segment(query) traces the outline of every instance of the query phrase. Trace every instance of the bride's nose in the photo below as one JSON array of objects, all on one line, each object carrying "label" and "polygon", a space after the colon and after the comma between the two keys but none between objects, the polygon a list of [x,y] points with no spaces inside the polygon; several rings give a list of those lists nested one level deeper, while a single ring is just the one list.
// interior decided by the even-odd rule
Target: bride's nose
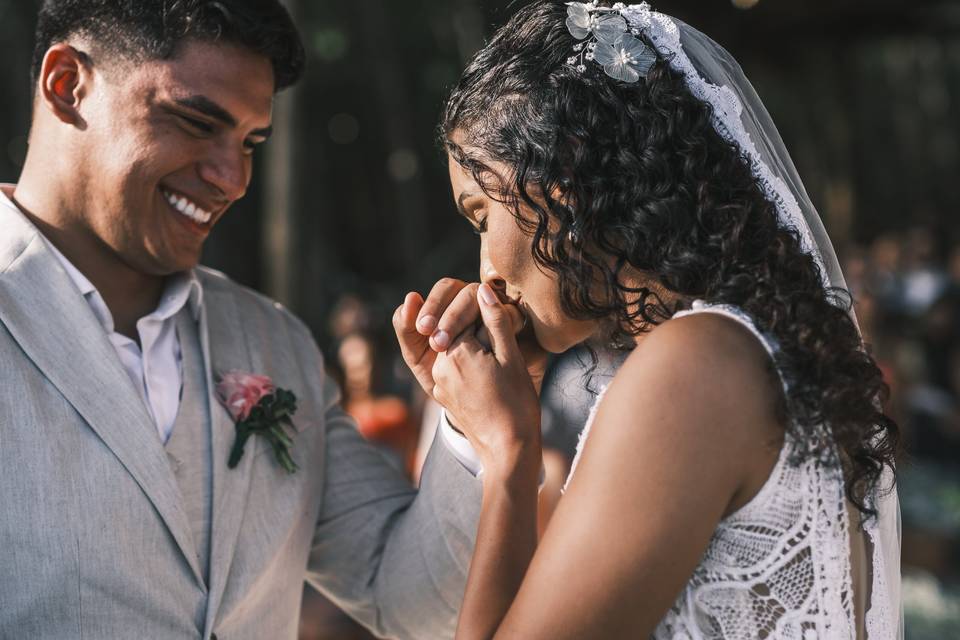
[{"label": "bride's nose", "polygon": [[492,264],[486,247],[486,243],[481,243],[480,256],[480,281],[489,285],[496,292],[502,294],[506,294],[506,281],[501,277]]}]

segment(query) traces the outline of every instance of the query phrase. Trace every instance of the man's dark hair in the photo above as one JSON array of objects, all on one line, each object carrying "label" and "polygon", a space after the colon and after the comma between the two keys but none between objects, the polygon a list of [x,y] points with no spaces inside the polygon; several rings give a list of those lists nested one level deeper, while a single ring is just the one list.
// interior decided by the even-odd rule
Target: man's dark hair
[{"label": "man's dark hair", "polygon": [[277,91],[295,84],[302,75],[305,63],[305,53],[302,41],[289,14],[279,0],[44,0],[38,19],[31,73],[31,79],[36,85],[46,51],[54,44],[67,41],[71,36],[80,36],[92,41],[95,56],[114,56],[134,62],[171,58],[183,41],[225,42],[240,45],[269,59],[272,63]]}]

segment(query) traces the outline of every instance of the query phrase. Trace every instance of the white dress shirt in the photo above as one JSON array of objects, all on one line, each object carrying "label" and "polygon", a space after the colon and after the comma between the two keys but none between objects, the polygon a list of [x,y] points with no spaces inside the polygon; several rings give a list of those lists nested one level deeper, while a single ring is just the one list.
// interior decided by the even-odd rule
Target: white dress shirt
[{"label": "white dress shirt", "polygon": [[139,393],[156,425],[160,439],[165,443],[170,437],[179,409],[183,381],[181,348],[175,320],[176,315],[188,304],[194,320],[198,320],[202,302],[202,289],[199,281],[191,271],[169,277],[157,309],[140,319],[136,325],[140,343],[116,331],[112,314],[94,285],[48,240],[47,245],[57,257],[103,327],[132,383]]},{"label": "white dress shirt", "polygon": [[443,440],[456,459],[473,475],[479,477],[482,473],[482,464],[478,455],[467,439],[462,435],[452,428],[444,409],[441,414],[439,426]]}]

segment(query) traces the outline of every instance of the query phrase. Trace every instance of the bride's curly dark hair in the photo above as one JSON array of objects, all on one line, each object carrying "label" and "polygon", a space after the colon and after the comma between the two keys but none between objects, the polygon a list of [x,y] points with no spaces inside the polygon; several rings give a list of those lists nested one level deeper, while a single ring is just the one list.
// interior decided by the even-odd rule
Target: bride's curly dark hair
[{"label": "bride's curly dark hair", "polygon": [[[642,334],[674,314],[655,292],[660,288],[685,301],[696,299],[738,306],[779,343],[778,367],[787,380],[786,427],[805,444],[808,453],[843,467],[848,498],[867,516],[876,515],[872,506],[884,466],[892,467],[899,439],[898,426],[878,408],[888,392],[879,369],[866,350],[850,314],[850,294],[824,286],[814,258],[803,252],[797,231],[780,225],[774,204],[765,196],[742,151],[719,136],[711,121],[711,107],[691,94],[682,78],[661,56],[644,80],[629,85],[606,76],[600,66],[589,62],[582,74],[567,63],[576,42],[565,27],[566,7],[563,2],[540,0],[521,9],[473,59],[447,101],[439,131],[442,143],[454,161],[466,168],[489,195],[509,204],[521,226],[531,234],[533,260],[557,275],[563,310],[573,318],[613,320],[621,336]],[[654,284],[636,289],[623,283],[625,270],[640,272]],[[510,166],[511,176],[497,178],[491,160]],[[824,437],[826,424],[840,455]],[[468,144],[454,143],[454,132],[461,132]]]}]

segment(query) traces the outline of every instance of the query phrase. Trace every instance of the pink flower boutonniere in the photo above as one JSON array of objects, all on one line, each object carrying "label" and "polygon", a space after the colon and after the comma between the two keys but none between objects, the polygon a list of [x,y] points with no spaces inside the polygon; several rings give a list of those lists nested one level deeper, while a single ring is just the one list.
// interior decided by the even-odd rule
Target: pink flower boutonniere
[{"label": "pink flower boutonniere", "polygon": [[289,447],[294,443],[283,427],[294,427],[291,418],[297,408],[297,398],[292,392],[276,387],[269,377],[232,370],[222,376],[216,388],[217,396],[236,423],[236,435],[228,462],[228,468],[235,468],[242,457],[247,439],[254,434],[264,437],[271,445],[278,463],[290,474],[299,469],[289,454]]}]

